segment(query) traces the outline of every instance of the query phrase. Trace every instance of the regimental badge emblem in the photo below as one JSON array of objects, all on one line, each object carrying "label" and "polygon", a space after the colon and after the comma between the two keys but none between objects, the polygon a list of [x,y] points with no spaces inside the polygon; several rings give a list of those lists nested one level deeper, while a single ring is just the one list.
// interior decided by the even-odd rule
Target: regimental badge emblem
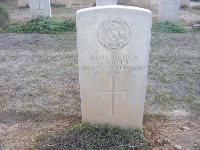
[{"label": "regimental badge emblem", "polygon": [[131,38],[131,33],[130,28],[126,22],[119,19],[114,20],[109,19],[101,23],[100,27],[99,27],[97,35],[98,37],[99,43],[104,47],[109,50],[117,50],[121,49],[126,46],[129,42]]}]

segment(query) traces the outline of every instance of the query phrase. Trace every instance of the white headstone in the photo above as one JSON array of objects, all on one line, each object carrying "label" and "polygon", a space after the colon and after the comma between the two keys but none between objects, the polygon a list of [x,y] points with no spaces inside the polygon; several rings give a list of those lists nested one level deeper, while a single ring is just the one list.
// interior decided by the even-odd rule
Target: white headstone
[{"label": "white headstone", "polygon": [[159,11],[158,16],[159,14],[158,21],[160,22],[169,21],[176,22],[178,21],[179,13],[180,4],[180,0],[159,0]]},{"label": "white headstone", "polygon": [[151,0],[118,0],[117,4],[118,3],[120,5],[135,6],[145,8],[151,8]]},{"label": "white headstone", "polygon": [[51,11],[50,0],[29,0],[29,5],[31,13],[32,18],[36,18],[40,16],[48,17],[51,16]]},{"label": "white headstone", "polygon": [[28,5],[28,0],[18,0],[18,5],[19,7],[23,7]]},{"label": "white headstone", "polygon": [[96,0],[96,6],[100,6],[109,5],[117,5],[117,0]]},{"label": "white headstone", "polygon": [[145,96],[146,88],[148,65],[151,33],[152,13],[148,10],[140,8],[128,6],[108,5],[110,6],[103,6],[83,9],[77,11],[76,21],[77,25],[77,34],[79,66],[79,76],[81,101],[82,121],[92,123],[106,123],[117,126],[136,129],[142,126]]}]

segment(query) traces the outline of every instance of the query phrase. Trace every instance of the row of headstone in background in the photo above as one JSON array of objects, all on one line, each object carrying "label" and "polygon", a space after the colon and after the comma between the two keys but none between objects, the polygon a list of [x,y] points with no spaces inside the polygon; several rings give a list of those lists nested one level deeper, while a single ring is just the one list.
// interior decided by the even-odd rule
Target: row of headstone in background
[{"label": "row of headstone in background", "polygon": [[[167,21],[167,20],[170,21],[177,22],[178,20],[180,4],[180,0],[159,0],[158,22]],[[29,4],[32,18],[35,18],[39,16],[43,16],[48,17],[46,16],[51,16],[51,13],[50,0],[29,0]],[[151,0],[146,0],[142,1],[134,0],[96,0],[96,4],[97,6],[112,5],[120,4],[131,5],[138,5],[142,6],[142,5],[147,8],[150,8],[151,6]],[[71,1],[69,0],[54,0],[54,2],[59,3],[68,3],[70,6]],[[28,0],[18,0],[21,2],[20,5]],[[184,0],[184,5],[188,4],[188,0]],[[183,4],[183,0],[182,1],[182,6]]]},{"label": "row of headstone in background", "polygon": [[96,0],[96,6],[112,5],[123,5],[132,6],[136,6],[146,8],[151,8],[151,0],[141,0],[143,1],[139,0]]},{"label": "row of headstone in background", "polygon": [[[146,7],[150,8],[151,6],[151,0],[145,0],[141,1],[137,0],[96,0],[96,4],[97,6],[112,5],[130,5],[143,7],[147,8]],[[59,3],[64,4],[68,7],[72,6],[71,5],[71,0],[51,0],[51,3]],[[29,0],[18,0],[18,6],[27,6],[29,4]]]},{"label": "row of headstone in background", "polygon": [[[180,0],[159,0],[159,7],[158,20],[159,22],[168,21],[177,22],[178,20],[180,4]],[[137,0],[104,0],[96,0],[96,6],[111,5],[116,5],[118,2],[118,4],[127,5],[131,5],[149,8],[151,7],[151,0],[145,0],[141,1]]]},{"label": "row of headstone in background", "polygon": [[[139,0],[96,0],[96,4],[97,6],[106,5],[124,5],[137,6],[146,8],[150,8],[151,6],[151,4],[152,0],[141,0],[143,1]],[[72,6],[71,5],[71,0],[51,0],[51,3],[57,3],[64,4],[68,7]],[[30,0],[18,0],[18,6],[24,6],[28,5],[29,1]],[[184,5],[189,6],[190,2],[190,0],[180,0],[180,5]]]},{"label": "row of headstone in background", "polygon": [[[51,3],[59,4],[63,4],[67,6],[65,7],[70,7],[71,5],[71,0],[50,0]],[[29,5],[29,0],[18,0],[18,5],[19,7],[23,7]]]},{"label": "row of headstone in background", "polygon": [[51,7],[50,3],[64,4],[67,6],[70,6],[71,4],[71,0],[50,0],[52,1],[48,0],[18,0],[18,6],[24,6],[29,5],[31,14],[31,18],[37,18],[39,16],[50,17],[51,15]]},{"label": "row of headstone in background", "polygon": [[142,127],[147,77],[149,55],[152,19],[152,14],[149,10],[137,7],[113,5],[107,5],[109,6],[98,7],[94,7],[78,10],[76,15],[78,52],[79,70],[80,93],[81,97],[81,103],[82,121],[85,122],[101,124],[106,123],[116,126],[120,126],[124,128],[130,128],[137,129]]},{"label": "row of headstone in background", "polygon": [[[151,4],[153,0],[96,0],[96,4],[97,6],[108,5],[118,5],[116,4],[120,5],[135,6],[146,8],[151,8]],[[182,5],[189,6],[190,2],[190,0],[180,0],[180,6]]]}]

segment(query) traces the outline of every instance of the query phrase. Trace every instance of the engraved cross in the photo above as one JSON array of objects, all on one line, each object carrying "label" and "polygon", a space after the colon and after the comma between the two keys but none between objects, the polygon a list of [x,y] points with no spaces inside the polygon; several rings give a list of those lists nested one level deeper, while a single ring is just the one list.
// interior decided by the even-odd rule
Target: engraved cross
[{"label": "engraved cross", "polygon": [[41,11],[45,10],[43,9],[41,9],[41,3],[39,2],[38,6],[39,4],[39,8],[35,10],[39,10],[41,16]]},{"label": "engraved cross", "polygon": [[115,106],[116,94],[126,94],[126,96],[128,92],[126,91],[116,91],[116,79],[114,74],[112,74],[112,90],[110,91],[99,91],[102,93],[106,93],[111,94],[112,106],[112,116],[116,115],[115,114],[115,107],[114,104]]},{"label": "engraved cross", "polygon": [[[116,94],[121,94],[119,95],[126,94],[127,96],[128,92],[127,91],[119,90],[121,91],[116,91],[116,76],[114,71],[113,70],[111,76],[112,74],[112,80],[111,78],[112,82],[111,80],[112,84],[112,89],[109,91],[101,91],[99,92],[106,94],[104,93],[111,94],[112,105],[111,103],[112,111],[111,109],[112,113],[112,116],[116,115],[115,114],[115,104],[116,98],[117,100]],[[117,53],[115,51],[111,52],[112,54],[112,61],[114,61],[115,57],[114,59],[114,55]],[[113,64],[112,66],[114,66]]]},{"label": "engraved cross", "polygon": [[171,12],[175,10],[173,9],[172,9],[171,5],[169,5],[169,10],[168,8],[169,11],[169,15],[170,13]]}]

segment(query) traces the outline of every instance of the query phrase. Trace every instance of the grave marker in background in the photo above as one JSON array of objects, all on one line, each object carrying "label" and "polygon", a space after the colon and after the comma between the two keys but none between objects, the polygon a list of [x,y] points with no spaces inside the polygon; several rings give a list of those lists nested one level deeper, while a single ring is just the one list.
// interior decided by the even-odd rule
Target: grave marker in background
[{"label": "grave marker in background", "polygon": [[159,14],[158,20],[159,22],[163,22],[168,21],[176,22],[178,21],[179,13],[180,4],[180,0],[159,0],[159,9],[158,16]]},{"label": "grave marker in background", "polygon": [[34,18],[36,18],[40,16],[47,17],[51,16],[51,11],[50,0],[29,0],[29,5],[31,13],[31,17]]},{"label": "grave marker in background", "polygon": [[117,0],[96,0],[96,6],[100,6],[109,5],[117,5]]},{"label": "grave marker in background", "polygon": [[24,7],[28,5],[29,3],[29,1],[27,0],[18,0],[18,7]]},{"label": "grave marker in background", "polygon": [[77,39],[78,47],[79,69],[79,77],[81,101],[82,121],[92,123],[106,123],[117,126],[120,126],[124,128],[132,128],[134,129],[141,128],[142,124],[144,107],[147,77],[149,55],[151,31],[152,13],[148,10],[135,7],[111,5],[109,6],[88,8],[77,11]]}]

